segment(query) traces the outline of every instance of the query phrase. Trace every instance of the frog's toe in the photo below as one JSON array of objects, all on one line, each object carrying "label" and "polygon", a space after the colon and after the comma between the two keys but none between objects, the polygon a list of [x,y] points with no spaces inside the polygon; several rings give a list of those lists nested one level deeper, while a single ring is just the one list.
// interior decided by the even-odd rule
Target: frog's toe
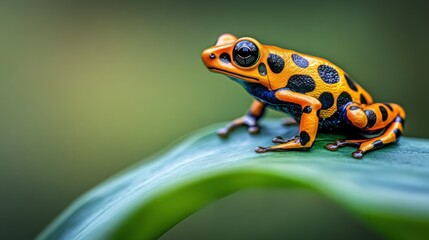
[{"label": "frog's toe", "polygon": [[336,139],[334,143],[329,143],[325,145],[325,148],[328,150],[332,151],[336,151],[341,147],[345,146],[344,141],[340,139]]},{"label": "frog's toe", "polygon": [[253,125],[255,126],[249,126],[248,128],[248,132],[251,134],[258,134],[260,131],[260,127],[257,125]]},{"label": "frog's toe", "polygon": [[273,138],[272,141],[274,143],[284,143],[285,141],[285,139],[284,138],[280,136],[277,136]]},{"label": "frog's toe", "polygon": [[219,137],[226,138],[228,136],[229,132],[230,131],[226,128],[221,128],[217,130],[217,134]]},{"label": "frog's toe", "polygon": [[352,156],[353,158],[358,159],[358,160],[363,158],[364,152],[365,151],[359,150],[358,150],[354,152],[353,151]]},{"label": "frog's toe", "polygon": [[328,150],[332,151],[336,151],[341,147],[343,147],[347,145],[356,145],[352,142],[348,142],[347,140],[340,139],[336,139],[334,143],[329,143],[325,145],[325,148]]},{"label": "frog's toe", "polygon": [[288,139],[284,139],[284,138],[280,136],[277,136],[273,138],[272,141],[274,143],[285,143],[298,139],[298,136],[294,136]]},{"label": "frog's toe", "polygon": [[325,148],[328,150],[332,151],[336,151],[340,148],[339,147],[337,144],[333,143],[329,143],[325,145]]},{"label": "frog's toe", "polygon": [[271,148],[267,147],[258,146],[255,148],[255,152],[260,153],[264,153],[270,151]]}]

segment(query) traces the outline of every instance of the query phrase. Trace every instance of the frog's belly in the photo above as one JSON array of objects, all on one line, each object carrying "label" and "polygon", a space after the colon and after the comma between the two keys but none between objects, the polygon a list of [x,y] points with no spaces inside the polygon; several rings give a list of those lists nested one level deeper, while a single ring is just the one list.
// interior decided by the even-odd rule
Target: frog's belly
[{"label": "frog's belly", "polygon": [[262,102],[268,107],[275,110],[287,113],[292,116],[295,120],[299,122],[301,118],[302,112],[301,106],[297,104],[290,103],[278,104],[273,104],[266,102]]},{"label": "frog's belly", "polygon": [[[300,121],[302,114],[302,109],[300,105],[291,103],[279,104],[271,104],[267,102],[263,102],[267,105],[266,106],[272,109],[279,111],[284,112],[290,115],[298,122]],[[333,115],[328,118],[323,118],[319,117],[319,129],[322,130],[332,131],[337,129],[341,127],[342,126],[342,122],[340,118],[340,114],[336,113],[333,114]]]},{"label": "frog's belly", "polygon": [[[252,95],[255,99],[259,100],[270,108],[290,114],[295,120],[299,122],[301,118],[302,113],[302,109],[300,105],[288,102],[280,101],[275,95],[276,91],[272,91],[259,84],[246,82],[235,78],[231,78],[236,81],[244,87],[248,93]],[[319,118],[319,129],[322,130],[332,131],[342,126],[342,122],[340,118],[340,114],[337,112],[328,118]]]}]

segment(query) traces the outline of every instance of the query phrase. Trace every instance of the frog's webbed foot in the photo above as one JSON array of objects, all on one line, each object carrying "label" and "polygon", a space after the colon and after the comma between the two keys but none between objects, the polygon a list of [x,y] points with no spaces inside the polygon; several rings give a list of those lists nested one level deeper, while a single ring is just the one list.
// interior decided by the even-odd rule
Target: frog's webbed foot
[{"label": "frog's webbed foot", "polygon": [[244,116],[237,119],[231,122],[224,127],[219,129],[216,134],[221,137],[227,137],[229,133],[233,131],[235,129],[241,126],[247,126],[248,128],[248,132],[251,134],[256,134],[260,132],[260,127],[257,121],[257,118],[249,115],[244,115]]},{"label": "frog's webbed foot", "polygon": [[290,117],[285,117],[287,118],[283,118],[282,121],[282,125],[285,126],[290,126],[297,125],[298,123],[294,118]]},{"label": "frog's webbed foot", "polygon": [[255,148],[255,152],[260,153],[269,152],[267,151],[271,151],[273,150],[269,147],[266,147],[258,146]]}]

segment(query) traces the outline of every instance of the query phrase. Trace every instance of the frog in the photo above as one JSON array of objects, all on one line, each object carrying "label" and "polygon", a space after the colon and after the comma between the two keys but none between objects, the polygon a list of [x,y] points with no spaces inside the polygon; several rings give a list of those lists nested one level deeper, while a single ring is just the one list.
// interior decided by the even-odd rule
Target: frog
[{"label": "frog", "polygon": [[217,134],[222,137],[226,137],[237,127],[245,126],[250,134],[258,134],[261,128],[259,122],[268,108],[289,114],[293,119],[287,123],[299,122],[299,129],[298,134],[290,138],[279,136],[272,138],[273,146],[258,146],[254,149],[256,153],[273,152],[295,150],[310,150],[314,145],[318,132],[345,133],[354,137],[338,138],[325,145],[326,150],[335,151],[344,146],[350,146],[358,148],[350,154],[356,159],[361,159],[366,153],[397,142],[403,133],[406,114],[404,108],[395,103],[381,102],[374,102],[372,96],[346,72],[338,66],[326,59],[275,46],[262,44],[252,37],[245,37],[237,38],[234,34],[226,33],[219,36],[214,46],[209,47],[202,52],[202,61],[209,71],[225,75],[240,85],[253,97],[253,101],[247,113],[229,123],[224,127],[218,130]]}]

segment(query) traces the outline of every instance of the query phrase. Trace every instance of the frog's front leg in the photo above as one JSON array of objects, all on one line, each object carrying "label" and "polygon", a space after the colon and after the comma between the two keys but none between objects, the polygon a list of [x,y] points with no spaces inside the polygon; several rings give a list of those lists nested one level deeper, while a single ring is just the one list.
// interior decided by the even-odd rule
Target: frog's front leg
[{"label": "frog's front leg", "polygon": [[301,117],[300,124],[299,135],[295,137],[284,143],[269,147],[256,147],[255,151],[259,153],[270,151],[302,150],[306,150],[312,147],[317,134],[318,127],[318,123],[319,119],[317,113],[321,107],[321,103],[315,98],[299,93],[288,90],[278,90],[275,95],[279,100],[286,102],[293,103],[297,104],[301,106],[303,112]]},{"label": "frog's front leg", "polygon": [[219,129],[217,132],[218,136],[225,137],[236,128],[240,126],[246,126],[248,127],[248,131],[249,133],[254,134],[259,133],[260,129],[260,127],[258,123],[259,119],[264,115],[266,105],[261,102],[256,100],[254,100],[250,108],[247,113],[243,116],[234,120],[228,124],[223,128]]}]

